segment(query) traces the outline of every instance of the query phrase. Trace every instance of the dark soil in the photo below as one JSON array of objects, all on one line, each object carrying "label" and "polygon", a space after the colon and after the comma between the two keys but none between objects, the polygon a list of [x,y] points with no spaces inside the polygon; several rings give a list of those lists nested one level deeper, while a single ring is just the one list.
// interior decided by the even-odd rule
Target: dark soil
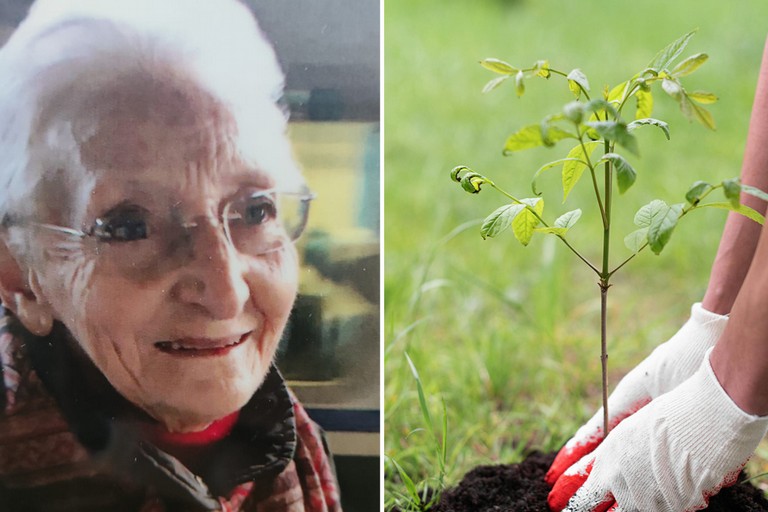
[{"label": "dark soil", "polygon": [[[550,488],[544,481],[544,475],[554,459],[554,454],[543,454],[534,452],[520,464],[510,465],[479,466],[470,471],[456,487],[446,490],[441,497],[439,503],[429,512],[549,512],[546,500]],[[711,498],[707,511],[722,512],[733,512],[768,511],[768,501],[763,496],[762,492],[750,484],[738,484],[723,490],[717,495]]]}]

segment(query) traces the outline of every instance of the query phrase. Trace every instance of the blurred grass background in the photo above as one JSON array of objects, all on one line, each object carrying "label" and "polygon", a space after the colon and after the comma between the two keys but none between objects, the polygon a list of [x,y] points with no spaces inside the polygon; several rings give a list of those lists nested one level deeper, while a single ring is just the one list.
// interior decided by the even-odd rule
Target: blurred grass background
[{"label": "blurred grass background", "polygon": [[[446,0],[385,0],[385,450],[418,480],[434,476],[437,466],[428,435],[423,430],[414,381],[403,354],[407,351],[420,373],[433,416],[440,416],[440,398],[446,401],[449,424],[449,483],[454,483],[476,464],[515,462],[530,449],[555,450],[599,407],[599,293],[595,276],[556,240],[538,235],[526,249],[510,233],[483,242],[476,223],[505,201],[490,188],[473,197],[449,180],[449,171],[458,163],[472,167],[519,197],[530,197],[530,179],[538,166],[566,155],[569,144],[501,156],[506,136],[557,111],[572,98],[563,79],[528,80],[526,94],[518,100],[511,82],[490,93],[481,95],[482,86],[495,75],[477,65],[479,60],[495,56],[521,68],[546,58],[555,69],[581,68],[589,78],[594,98],[604,85],[614,86],[643,68],[660,48],[692,29],[699,28],[682,57],[699,52],[709,53],[710,61],[683,82],[689,90],[711,90],[721,99],[710,107],[718,126],[716,133],[685,120],[672,100],[655,88],[654,117],[670,122],[671,141],[666,141],[660,131],[650,128],[639,131],[641,158],[630,159],[638,172],[637,184],[614,202],[613,266],[629,254],[621,241],[632,229],[633,212],[654,198],[680,203],[693,180],[717,182],[739,173],[758,69],[765,39],[768,3],[703,0],[620,2],[537,0],[480,1]],[[691,304],[702,297],[725,217],[722,211],[701,211],[684,218],[661,256],[644,252],[616,276],[609,294],[610,380],[615,385],[623,374],[684,323]],[[539,181],[547,202],[546,219],[581,206],[585,214],[569,235],[576,247],[594,262],[600,258],[600,224],[592,206],[593,198],[588,179],[583,179],[563,206],[558,171],[548,171]]]}]

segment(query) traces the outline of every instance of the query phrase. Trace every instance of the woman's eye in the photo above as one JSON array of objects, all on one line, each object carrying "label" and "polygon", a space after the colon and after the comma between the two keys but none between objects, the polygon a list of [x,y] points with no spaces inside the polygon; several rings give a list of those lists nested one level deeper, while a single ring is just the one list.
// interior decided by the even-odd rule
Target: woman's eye
[{"label": "woman's eye", "polygon": [[276,218],[277,212],[276,206],[272,200],[266,197],[254,197],[246,200],[242,206],[242,210],[240,213],[240,218],[244,224],[254,226],[263,224]]},{"label": "woman's eye", "polygon": [[135,206],[121,207],[112,210],[97,219],[92,230],[92,234],[103,241],[124,242],[142,240],[148,238],[149,234],[148,221],[148,213],[142,208]]}]

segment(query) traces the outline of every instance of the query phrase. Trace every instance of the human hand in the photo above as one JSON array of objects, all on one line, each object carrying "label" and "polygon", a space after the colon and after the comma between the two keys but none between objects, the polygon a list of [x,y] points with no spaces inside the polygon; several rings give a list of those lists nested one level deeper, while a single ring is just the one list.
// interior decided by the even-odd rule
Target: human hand
[{"label": "human hand", "polygon": [[587,455],[565,471],[556,482],[548,498],[549,507],[555,511],[596,512],[605,510],[675,512],[699,510],[707,505],[708,500],[724,486],[733,484],[742,468],[768,429],[768,417],[759,417],[745,413],[733,402],[719,383],[711,367],[708,352],[699,369],[694,375],[672,391],[657,398],[641,410],[621,423],[594,452]]},{"label": "human hand", "polygon": [[[673,389],[692,375],[699,367],[706,350],[713,346],[722,333],[727,321],[727,317],[704,310],[698,302],[692,306],[690,318],[670,340],[656,348],[648,357],[624,377],[608,399],[609,426],[612,430],[623,420],[639,410],[653,399]],[[602,407],[585,425],[581,427],[559,452],[545,478],[549,485],[553,486],[563,472],[585,456],[595,450],[604,439],[603,424],[603,412]]]}]

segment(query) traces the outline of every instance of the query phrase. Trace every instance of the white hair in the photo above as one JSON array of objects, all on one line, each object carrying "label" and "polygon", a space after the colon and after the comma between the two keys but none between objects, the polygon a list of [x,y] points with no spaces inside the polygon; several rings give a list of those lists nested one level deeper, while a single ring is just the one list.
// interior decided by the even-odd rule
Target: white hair
[{"label": "white hair", "polygon": [[[0,52],[0,216],[12,209],[15,202],[27,196],[53,164],[51,155],[35,154],[38,146],[32,143],[45,120],[44,113],[75,111],[86,96],[132,72],[149,73],[165,68],[189,78],[228,110],[237,124],[239,153],[244,160],[273,176],[279,184],[290,186],[303,182],[286,137],[286,115],[277,102],[282,92],[283,76],[273,51],[247,7],[237,0],[36,0],[28,15]],[[68,158],[79,159],[78,146],[73,138],[69,141],[56,140],[56,145],[64,148]]]}]

